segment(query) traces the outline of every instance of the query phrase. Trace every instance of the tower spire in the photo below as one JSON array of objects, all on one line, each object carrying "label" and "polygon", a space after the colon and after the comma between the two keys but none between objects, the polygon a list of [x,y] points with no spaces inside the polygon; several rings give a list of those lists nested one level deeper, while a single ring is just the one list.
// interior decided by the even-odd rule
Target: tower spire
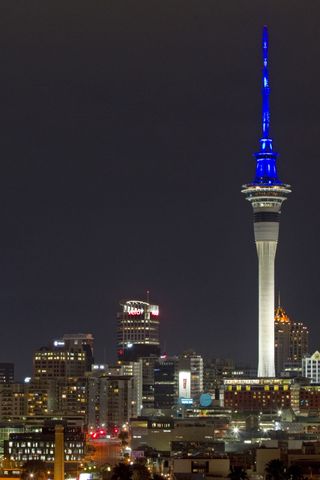
[{"label": "tower spire", "polygon": [[268,30],[267,26],[263,26],[262,43],[263,62],[262,77],[262,135],[260,141],[260,150],[255,154],[256,160],[256,175],[254,183],[268,185],[280,184],[281,183],[278,177],[276,166],[277,153],[273,151],[273,142],[270,136],[270,104],[269,100],[270,94],[268,61],[268,48],[269,44],[268,35]]}]

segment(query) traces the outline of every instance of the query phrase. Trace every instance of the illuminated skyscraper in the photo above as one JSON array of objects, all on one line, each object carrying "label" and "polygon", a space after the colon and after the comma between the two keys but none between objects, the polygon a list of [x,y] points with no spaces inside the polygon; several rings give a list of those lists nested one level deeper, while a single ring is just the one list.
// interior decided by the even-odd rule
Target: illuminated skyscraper
[{"label": "illuminated skyscraper", "polygon": [[120,303],[122,311],[117,314],[118,325],[117,332],[117,340],[118,356],[119,360],[124,360],[135,361],[143,357],[148,357],[152,355],[159,356],[160,352],[159,325],[159,305],[152,305],[148,302],[137,300],[127,300]]},{"label": "illuminated skyscraper", "polygon": [[262,107],[262,136],[260,140],[260,150],[255,154],[256,162],[256,174],[252,183],[244,185],[242,191],[245,195],[247,200],[252,204],[254,215],[254,232],[259,264],[259,350],[258,377],[275,377],[274,346],[274,267],[278,238],[281,205],[291,191],[290,186],[281,182],[278,176],[276,164],[277,154],[273,149],[273,142],[270,136],[269,82],[268,61],[268,29],[264,26],[263,33],[263,79],[262,96],[263,100]]},{"label": "illuminated skyscraper", "polygon": [[290,343],[292,323],[290,319],[284,310],[279,304],[275,312],[275,321],[274,325],[275,329],[275,367],[276,375],[279,376],[284,368],[285,364],[289,361],[290,353]]},{"label": "illuminated skyscraper", "polygon": [[89,344],[82,344],[84,343],[75,344],[71,338],[67,338],[66,340],[55,340],[51,346],[46,347],[42,347],[35,352],[33,358],[33,377],[36,378],[49,379],[66,377],[79,377],[84,376],[86,371],[90,371],[93,360],[91,348]]},{"label": "illuminated skyscraper", "polygon": [[179,366],[179,371],[190,372],[190,395],[193,400],[198,401],[200,396],[203,392],[203,358],[194,351],[190,350],[185,352],[180,355]]}]

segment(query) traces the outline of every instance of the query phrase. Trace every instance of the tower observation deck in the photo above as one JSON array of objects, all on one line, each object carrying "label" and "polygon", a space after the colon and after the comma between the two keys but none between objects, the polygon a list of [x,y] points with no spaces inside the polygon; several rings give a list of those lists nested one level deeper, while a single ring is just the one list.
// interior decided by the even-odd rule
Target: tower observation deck
[{"label": "tower observation deck", "polygon": [[270,94],[268,62],[268,30],[266,25],[263,29],[262,47],[263,55],[262,115],[262,132],[259,151],[254,155],[256,160],[256,171],[254,181],[243,186],[242,192],[252,205],[254,214],[254,233],[259,265],[259,316],[258,377],[275,377],[274,341],[274,267],[279,231],[279,223],[282,204],[286,199],[291,190],[290,186],[280,181],[278,176],[276,163],[278,154],[273,149],[273,141],[270,135],[270,111],[269,98]]}]

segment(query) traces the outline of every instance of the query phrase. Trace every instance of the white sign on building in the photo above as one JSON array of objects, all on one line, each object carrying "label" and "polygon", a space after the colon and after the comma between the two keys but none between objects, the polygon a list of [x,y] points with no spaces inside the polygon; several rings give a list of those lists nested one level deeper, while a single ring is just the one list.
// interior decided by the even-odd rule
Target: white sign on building
[{"label": "white sign on building", "polygon": [[179,374],[179,398],[191,398],[191,372],[189,371],[180,371]]}]

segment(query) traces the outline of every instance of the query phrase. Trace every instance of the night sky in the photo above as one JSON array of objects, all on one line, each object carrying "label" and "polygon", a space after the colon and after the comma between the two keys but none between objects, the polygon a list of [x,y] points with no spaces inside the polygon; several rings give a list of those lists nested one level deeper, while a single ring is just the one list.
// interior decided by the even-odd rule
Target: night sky
[{"label": "night sky", "polygon": [[320,347],[319,299],[320,295],[320,199],[318,182],[320,171],[320,5],[318,1],[186,0],[23,1],[5,0],[0,3],[0,299],[1,339],[0,361],[15,361],[18,378],[31,373],[32,352],[65,333],[92,332],[96,339],[96,361],[111,361],[115,358],[116,314],[120,298],[144,298],[149,288],[152,301],[160,305],[162,347],[171,354],[190,348],[208,356],[222,356],[257,365],[257,257],[254,243],[251,207],[240,192],[242,184],[253,180],[255,163],[252,154],[258,147],[261,111],[261,36],[263,24],[269,25],[270,46],[271,126],[281,180],[293,185],[293,192],[283,207],[276,267],[277,289],[281,289],[281,301],[290,317],[311,327],[311,352]]}]

